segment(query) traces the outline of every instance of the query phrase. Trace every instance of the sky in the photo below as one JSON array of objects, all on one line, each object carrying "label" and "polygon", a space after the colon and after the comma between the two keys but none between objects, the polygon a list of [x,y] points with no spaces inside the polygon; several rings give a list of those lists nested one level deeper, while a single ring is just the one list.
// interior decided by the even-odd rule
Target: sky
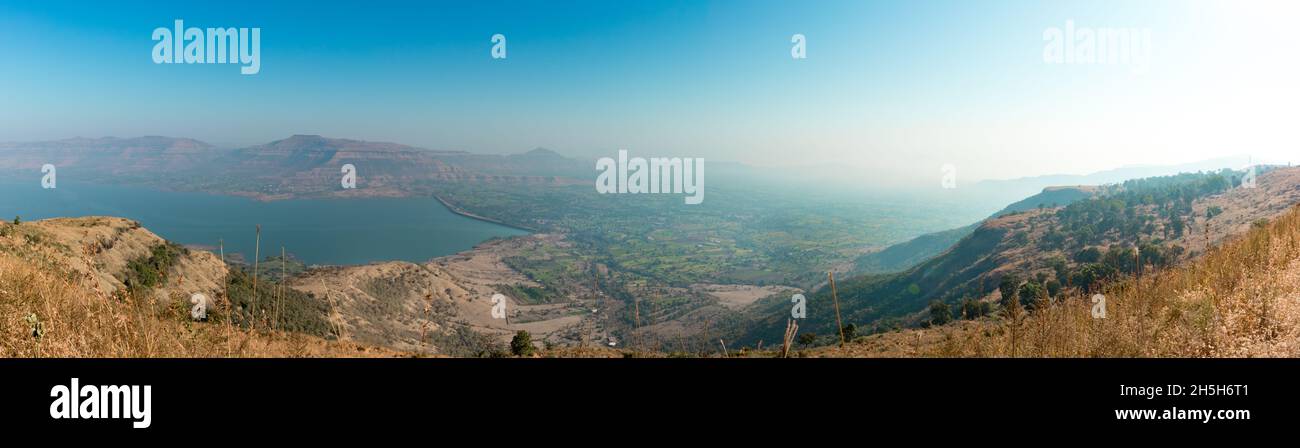
[{"label": "sky", "polygon": [[[937,184],[943,166],[952,165],[962,180],[1086,173],[1130,165],[1175,164],[1241,154],[1262,162],[1300,162],[1295,106],[1300,98],[1300,34],[1290,30],[1300,19],[1300,2],[1091,1],[663,1],[193,2],[80,2],[11,0],[0,5],[0,141],[32,141],[77,137],[160,135],[195,138],[223,146],[246,146],[300,134],[395,142],[433,149],[512,154],[543,146],[574,157],[612,156],[624,148],[636,156],[703,157],[874,185]],[[242,76],[236,64],[154,64],[152,32],[181,18],[190,27],[261,27],[261,72]],[[1045,31],[1065,28],[1068,21],[1080,28],[1150,31],[1150,57],[1129,64],[1054,64],[1045,62]],[[806,59],[791,58],[793,34],[806,36]],[[506,59],[492,59],[493,34],[506,36]]]}]

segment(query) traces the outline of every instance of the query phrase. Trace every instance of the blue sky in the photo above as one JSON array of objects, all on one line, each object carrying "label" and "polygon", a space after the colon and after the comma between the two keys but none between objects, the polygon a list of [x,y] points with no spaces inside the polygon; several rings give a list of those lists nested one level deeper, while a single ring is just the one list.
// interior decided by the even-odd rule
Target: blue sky
[{"label": "blue sky", "polygon": [[[6,1],[0,7],[0,141],[22,141],[84,136],[167,135],[193,137],[225,146],[255,144],[299,133],[406,143],[430,148],[506,154],[543,146],[571,155],[609,155],[624,147],[634,154],[700,157],[779,167],[830,167],[847,177],[894,183],[937,176],[938,166],[951,162],[968,178],[1006,178],[1052,173],[1081,173],[1131,164],[1176,163],[1227,155],[1256,154],[1263,160],[1281,160],[1300,152],[1287,115],[1294,117],[1297,40],[1288,30],[1300,17],[1290,4],[1226,2],[749,1],[631,1],[285,2],[110,2]],[[175,18],[197,27],[262,27],[261,74],[243,77],[234,65],[156,65],[151,60],[153,28],[170,27]],[[1044,29],[1064,26],[1069,19],[1081,26],[1150,29],[1153,35],[1152,58],[1141,74],[1126,66],[1050,65],[1042,61]],[[508,38],[508,59],[490,59],[491,36],[500,32]],[[792,60],[790,37],[797,32],[808,37],[808,59]]]}]

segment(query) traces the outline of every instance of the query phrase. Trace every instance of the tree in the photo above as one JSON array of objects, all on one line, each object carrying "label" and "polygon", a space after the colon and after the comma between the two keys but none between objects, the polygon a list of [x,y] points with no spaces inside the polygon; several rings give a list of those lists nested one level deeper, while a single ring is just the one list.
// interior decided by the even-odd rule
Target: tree
[{"label": "tree", "polygon": [[1061,294],[1062,285],[1057,279],[1051,279],[1046,282],[1045,286],[1047,290],[1049,297],[1056,298]]},{"label": "tree", "polygon": [[999,286],[999,290],[1001,294],[1001,303],[1004,307],[1010,304],[1015,296],[1020,280],[1013,274],[1008,273],[1002,277]]},{"label": "tree", "polygon": [[13,225],[20,225],[21,223],[21,217],[16,215],[12,221]]},{"label": "tree", "polygon": [[519,330],[511,340],[510,347],[512,354],[516,356],[531,356],[534,352],[534,348],[532,344],[530,333],[524,330]]},{"label": "tree", "polygon": [[1102,254],[1098,248],[1094,247],[1089,247],[1082,250],[1075,255],[1075,261],[1081,263],[1095,263],[1101,260]]},{"label": "tree", "polygon": [[1087,292],[1094,292],[1098,282],[1115,276],[1117,272],[1114,268],[1103,264],[1096,263],[1093,263],[1082,266],[1077,272],[1072,273],[1071,283],[1077,287],[1083,288]]},{"label": "tree", "polygon": [[977,319],[989,314],[991,311],[991,304],[967,297],[962,299],[961,306],[961,317],[970,320]]},{"label": "tree", "polygon": [[809,332],[810,333],[805,333],[799,336],[798,341],[800,344],[806,347],[812,344],[816,341],[817,336],[815,333]]},{"label": "tree", "polygon": [[857,328],[855,324],[850,323],[842,328],[843,333],[844,335],[845,341],[852,341],[856,336],[856,332]]},{"label": "tree", "polygon": [[1028,310],[1032,310],[1036,308],[1040,299],[1044,293],[1043,287],[1038,283],[1034,281],[1030,281],[1021,286],[1019,290],[1019,299],[1022,306]]},{"label": "tree", "polygon": [[952,315],[951,306],[947,303],[939,300],[935,300],[930,303],[929,310],[930,317],[929,324],[933,326],[943,325],[952,321]]}]

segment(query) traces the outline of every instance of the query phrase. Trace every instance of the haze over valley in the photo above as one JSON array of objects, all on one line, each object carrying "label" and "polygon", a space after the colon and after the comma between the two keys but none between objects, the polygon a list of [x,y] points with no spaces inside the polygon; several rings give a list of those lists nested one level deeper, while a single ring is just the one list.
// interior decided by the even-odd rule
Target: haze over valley
[{"label": "haze over valley", "polygon": [[[158,137],[78,139],[0,145],[0,171],[6,175],[2,213],[26,220],[100,215],[123,217],[190,251],[221,255],[238,276],[198,288],[223,303],[257,304],[229,295],[237,282],[250,282],[256,252],[262,281],[296,290],[308,323],[284,320],[283,325],[330,325],[316,335],[414,353],[483,356],[524,329],[545,347],[621,349],[669,353],[713,353],[718,337],[738,348],[778,342],[795,293],[809,297],[808,333],[828,337],[827,272],[841,277],[842,315],[863,334],[925,325],[931,301],[969,307],[969,303],[996,303],[1001,279],[1047,272],[1069,285],[1077,251],[1123,243],[1127,237],[1084,237],[1053,224],[1078,204],[1134,195],[1129,179],[1190,172],[1204,173],[1148,182],[1161,188],[1197,188],[1195,194],[1156,207],[1190,207],[1176,216],[1161,210],[1138,232],[1170,266],[1205,250],[1191,219],[1213,203],[1223,215],[1212,242],[1282,213],[1300,192],[1294,170],[1261,168],[1259,190],[1237,189],[1246,171],[1218,171],[1241,161],[1231,158],[1181,166],[1126,168],[1087,176],[1045,176],[1006,181],[984,181],[948,191],[940,187],[912,193],[856,191],[778,176],[744,165],[722,163],[706,177],[709,193],[703,204],[684,206],[678,196],[607,196],[594,191],[595,163],[540,148],[510,156],[427,150],[405,145],[296,134],[284,139],[244,148],[219,148],[194,139]],[[41,188],[45,164],[57,166],[57,188]],[[356,189],[343,188],[344,165],[356,168]],[[503,316],[494,314],[494,295],[509,300]],[[1048,249],[1037,254],[1020,249],[1037,243]],[[245,308],[244,324],[254,325],[252,309]],[[1188,227],[1170,236],[1174,223]],[[128,274],[100,271],[113,279]],[[1196,187],[1215,178],[1215,187]]]}]

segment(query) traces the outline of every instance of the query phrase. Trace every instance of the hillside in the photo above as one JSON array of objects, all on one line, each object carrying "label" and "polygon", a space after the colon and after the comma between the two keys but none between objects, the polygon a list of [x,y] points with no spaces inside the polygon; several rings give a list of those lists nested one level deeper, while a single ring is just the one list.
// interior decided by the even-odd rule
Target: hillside
[{"label": "hillside", "polygon": [[1300,207],[1295,207],[1266,224],[1259,224],[1244,235],[1229,239],[1191,263],[1147,276],[1117,282],[1098,292],[1105,294],[1105,315],[1094,317],[1094,304],[1087,295],[1069,294],[1026,312],[999,311],[997,315],[921,329],[912,329],[863,337],[841,348],[831,346],[809,350],[802,355],[817,357],[1300,357],[1300,244]]},{"label": "hillside", "polygon": [[[277,331],[264,328],[252,331],[241,326],[229,325],[221,285],[225,282],[226,270],[213,253],[191,251],[172,245],[132,221],[119,218],[89,217],[0,224],[0,357],[112,357],[393,356],[397,352],[350,343],[329,341],[300,333]],[[213,299],[207,322],[191,321],[189,300],[192,293],[202,293]]]},{"label": "hillside", "polygon": [[[854,274],[875,274],[899,272],[940,254],[973,232],[980,224],[976,223],[954,229],[922,235],[911,240],[891,246],[882,250],[866,254],[856,260]],[[1048,187],[1039,193],[1012,204],[991,216],[993,218],[1011,213],[1027,211],[1041,207],[1055,207],[1067,205],[1079,200],[1091,197],[1096,193],[1096,189],[1088,186],[1072,186],[1068,187]]]},{"label": "hillside", "polygon": [[164,173],[177,170],[186,170],[209,163],[221,155],[221,151],[206,143],[193,139],[152,136],[129,138],[106,137],[102,138],[76,138],[53,141],[25,143],[0,143],[0,171],[26,171],[34,174],[33,179],[39,178],[41,166],[52,163],[61,171],[60,175],[74,176],[88,180],[103,180],[113,178],[131,178],[146,177],[150,173]]},{"label": "hillside", "polygon": [[[1258,188],[1239,188],[1241,172],[1188,174],[1132,181],[1106,187],[1098,196],[1063,207],[1035,209],[990,219],[941,255],[898,274],[858,276],[839,280],[838,289],[842,320],[870,332],[907,327],[925,323],[927,306],[934,302],[980,315],[1018,296],[1043,291],[1053,296],[1070,291],[1090,291],[1122,275],[1173,265],[1203,253],[1207,245],[1247,231],[1253,223],[1278,216],[1300,200],[1300,168],[1270,170],[1258,176]],[[743,341],[778,340],[790,304],[773,300],[752,311],[756,325]],[[830,288],[822,288],[810,296],[805,330],[825,335],[836,333]]]},{"label": "hillside", "polygon": [[[314,268],[294,277],[287,284],[293,288],[330,302],[340,315],[342,338],[412,352],[461,356],[488,356],[502,350],[517,330],[529,331],[537,345],[605,345],[611,336],[605,329],[618,305],[576,282],[563,291],[547,288],[513,267],[524,254],[570,245],[557,235],[539,234],[484,243],[469,251],[433,259],[425,263],[387,262],[364,265]],[[505,297],[503,318],[494,318],[492,298],[497,293]]]}]

